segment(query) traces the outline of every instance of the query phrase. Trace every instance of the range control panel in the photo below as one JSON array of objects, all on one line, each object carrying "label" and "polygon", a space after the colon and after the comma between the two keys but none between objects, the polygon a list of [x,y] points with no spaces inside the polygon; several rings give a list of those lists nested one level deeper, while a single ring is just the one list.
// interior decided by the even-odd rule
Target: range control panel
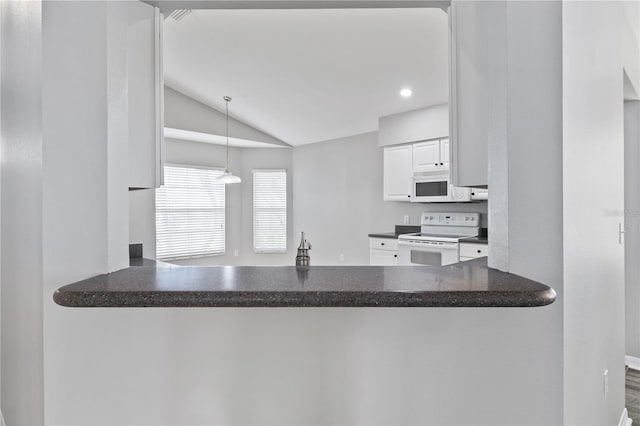
[{"label": "range control panel", "polygon": [[442,225],[455,226],[463,226],[478,227],[480,222],[480,213],[446,213],[422,212],[421,225],[437,225],[444,226]]}]

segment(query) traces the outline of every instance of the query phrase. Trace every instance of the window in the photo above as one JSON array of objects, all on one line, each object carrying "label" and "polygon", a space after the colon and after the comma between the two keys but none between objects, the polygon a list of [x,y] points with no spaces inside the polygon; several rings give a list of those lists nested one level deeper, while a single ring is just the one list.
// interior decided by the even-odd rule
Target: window
[{"label": "window", "polygon": [[287,196],[286,191],[287,175],[285,170],[269,169],[271,170],[253,170],[253,245],[255,253],[285,253],[287,236]]},{"label": "window", "polygon": [[172,260],[225,254],[225,184],[216,182],[216,177],[222,174],[221,170],[170,165],[164,165],[165,185],[156,190],[156,223],[157,259]]}]

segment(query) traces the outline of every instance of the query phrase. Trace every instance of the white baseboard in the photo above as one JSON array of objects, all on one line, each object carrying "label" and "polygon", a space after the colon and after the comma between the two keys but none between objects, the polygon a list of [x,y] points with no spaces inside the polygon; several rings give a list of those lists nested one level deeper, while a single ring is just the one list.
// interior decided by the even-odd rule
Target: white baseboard
[{"label": "white baseboard", "polygon": [[629,356],[625,356],[625,364],[631,368],[636,370],[640,370],[640,358]]},{"label": "white baseboard", "polygon": [[628,412],[626,408],[624,408],[620,419],[619,422],[618,426],[631,426],[632,424],[632,418],[631,420],[628,416]]}]

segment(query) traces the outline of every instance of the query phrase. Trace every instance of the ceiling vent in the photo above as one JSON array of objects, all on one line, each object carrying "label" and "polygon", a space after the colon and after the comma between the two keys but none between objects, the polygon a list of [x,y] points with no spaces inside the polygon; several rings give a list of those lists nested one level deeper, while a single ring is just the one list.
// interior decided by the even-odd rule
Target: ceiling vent
[{"label": "ceiling vent", "polygon": [[175,21],[179,21],[183,19],[186,16],[193,12],[192,11],[191,9],[175,9],[170,15],[170,17],[174,19]]}]

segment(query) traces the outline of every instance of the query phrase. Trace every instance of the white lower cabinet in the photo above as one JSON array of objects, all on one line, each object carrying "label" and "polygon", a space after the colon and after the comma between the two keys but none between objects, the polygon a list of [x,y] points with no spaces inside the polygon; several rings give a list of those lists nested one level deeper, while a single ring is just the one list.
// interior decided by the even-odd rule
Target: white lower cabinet
[{"label": "white lower cabinet", "polygon": [[370,238],[370,265],[387,266],[397,265],[398,256],[397,249],[397,240],[388,238]]},{"label": "white lower cabinet", "polygon": [[464,261],[471,260],[476,258],[488,256],[488,244],[464,243],[460,243],[459,254],[459,260]]}]

